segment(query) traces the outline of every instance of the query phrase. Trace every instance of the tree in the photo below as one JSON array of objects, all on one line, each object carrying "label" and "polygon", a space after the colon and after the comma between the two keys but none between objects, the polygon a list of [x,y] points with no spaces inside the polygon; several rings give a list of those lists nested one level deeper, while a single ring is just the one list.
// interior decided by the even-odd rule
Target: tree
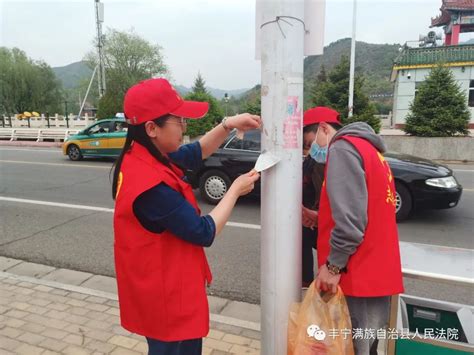
[{"label": "tree", "polygon": [[327,74],[325,65],[321,63],[321,68],[318,74],[315,77],[313,73],[314,78],[308,78],[304,80],[303,94],[304,96],[304,109],[305,111],[313,107],[312,97],[313,95],[313,91],[322,83],[326,83],[328,79],[327,78]]},{"label": "tree", "polygon": [[198,72],[198,74],[193,85],[192,90],[194,93],[200,93],[209,94],[205,86],[205,81],[202,77],[200,72]]},{"label": "tree", "polygon": [[5,47],[0,47],[0,112],[4,114],[21,113],[25,111],[51,112],[58,112],[63,96],[61,84],[56,78],[51,68],[45,63],[41,61],[34,61],[26,56],[25,52],[17,48],[9,49]]},{"label": "tree", "polygon": [[248,101],[245,103],[243,112],[245,112],[256,115],[261,115],[261,96],[259,95],[252,100]]},{"label": "tree", "polygon": [[239,112],[246,112],[257,115],[261,115],[261,85],[257,85],[249,90],[240,97],[236,102]]},{"label": "tree", "polygon": [[[381,127],[381,122],[379,118],[375,116],[376,110],[374,104],[370,102],[368,97],[363,91],[365,79],[363,75],[357,74],[354,81],[354,104],[353,117],[348,118],[349,78],[349,69],[350,65],[349,60],[346,56],[343,56],[339,64],[335,66],[327,76],[326,81],[321,81],[317,80],[311,91],[310,98],[313,106],[325,106],[330,107],[338,111],[341,115],[342,123],[347,124],[360,121],[367,122],[378,133]],[[327,75],[319,73],[318,78],[323,79]]]},{"label": "tree", "polygon": [[321,69],[319,73],[316,78],[317,82],[321,83],[323,82],[327,82],[327,76],[326,69],[324,64],[322,64],[321,67]]},{"label": "tree", "polygon": [[406,118],[405,132],[416,136],[437,137],[445,137],[459,134],[468,135],[468,125],[470,118],[470,114],[467,104],[466,96],[456,83],[454,76],[449,68],[440,64],[432,69],[426,80],[419,85],[418,91],[413,101],[410,106],[410,112]]},{"label": "tree", "polygon": [[[111,29],[106,35],[103,48],[106,78],[106,92],[99,102],[97,116],[103,118],[112,116],[117,112],[123,112],[123,99],[126,91],[133,85],[142,80],[165,75],[169,73],[164,62],[161,47],[150,43],[136,34],[133,30],[127,32],[123,32]],[[97,54],[94,50],[86,56],[86,60],[91,68],[94,68],[98,62]]]},{"label": "tree", "polygon": [[[79,113],[80,108],[90,80],[92,78],[88,77],[80,80],[77,86],[69,88],[64,88],[64,99],[68,101],[68,112]],[[98,106],[98,101],[96,98],[98,95],[97,83],[95,87],[91,87],[87,100],[84,107],[85,109],[90,108],[94,108]]]},{"label": "tree", "polygon": [[124,95],[117,95],[108,90],[107,90],[100,100],[99,100],[97,113],[96,116],[100,119],[114,117],[119,112],[123,112],[123,99]]},{"label": "tree", "polygon": [[209,110],[206,116],[198,120],[189,120],[186,133],[191,137],[195,137],[204,134],[213,128],[217,123],[221,122],[224,114],[222,108],[217,100],[211,95],[210,95],[205,87],[205,82],[200,73],[198,74],[191,92],[186,95],[185,98],[187,100],[205,102],[209,102]]}]

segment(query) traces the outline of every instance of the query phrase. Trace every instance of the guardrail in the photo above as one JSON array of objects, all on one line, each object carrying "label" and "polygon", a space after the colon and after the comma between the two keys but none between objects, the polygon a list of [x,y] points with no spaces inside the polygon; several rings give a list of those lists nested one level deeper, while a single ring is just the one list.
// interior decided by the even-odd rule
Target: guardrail
[{"label": "guardrail", "polygon": [[19,128],[0,128],[0,139],[9,139],[10,141],[25,140],[36,140],[36,142],[41,142],[45,140],[63,141],[70,136],[79,132],[79,130],[75,129],[39,129],[27,128],[23,129]]},{"label": "guardrail", "polygon": [[98,121],[96,118],[87,115],[79,117],[71,114],[67,117],[59,115],[49,116],[43,114],[39,117],[35,117],[20,119],[18,119],[13,116],[0,116],[0,128],[59,128],[64,127],[68,129],[71,128],[84,128]]}]

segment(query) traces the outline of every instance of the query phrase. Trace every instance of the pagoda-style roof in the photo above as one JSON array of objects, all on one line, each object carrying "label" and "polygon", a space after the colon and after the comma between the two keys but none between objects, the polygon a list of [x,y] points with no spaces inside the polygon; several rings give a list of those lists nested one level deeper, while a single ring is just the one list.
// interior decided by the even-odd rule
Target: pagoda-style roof
[{"label": "pagoda-style roof", "polygon": [[392,79],[394,74],[400,70],[422,68],[430,68],[435,66],[439,63],[443,63],[448,66],[474,66],[474,45],[457,45],[455,46],[448,46],[424,48],[405,48],[395,60],[393,68]]},{"label": "pagoda-style roof", "polygon": [[474,11],[474,0],[443,0],[443,3],[440,9],[441,13],[438,17],[432,19],[431,27],[435,27],[448,25],[451,21],[451,16],[450,11]]},{"label": "pagoda-style roof", "polygon": [[474,45],[457,45],[455,46],[445,46],[425,48],[405,48],[395,60],[394,65],[397,66],[404,66],[435,65],[440,62],[448,64],[451,63],[455,63],[474,62]]}]

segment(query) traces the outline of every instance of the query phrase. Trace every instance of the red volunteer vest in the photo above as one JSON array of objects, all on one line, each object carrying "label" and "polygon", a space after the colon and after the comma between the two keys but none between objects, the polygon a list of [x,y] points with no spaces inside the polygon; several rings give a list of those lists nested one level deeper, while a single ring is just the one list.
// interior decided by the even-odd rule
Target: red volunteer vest
[{"label": "red volunteer vest", "polygon": [[209,310],[205,286],[211,282],[212,277],[203,248],[185,241],[166,231],[160,234],[152,233],[143,228],[133,212],[133,203],[140,194],[162,182],[182,194],[200,214],[191,186],[182,180],[183,173],[174,165],[172,170],[159,162],[142,146],[135,142],[129,152],[125,154],[121,168],[114,214],[115,254],[115,261],[121,322],[122,326],[131,332],[163,341],[178,341],[205,337],[209,330]]},{"label": "red volunteer vest", "polygon": [[[399,245],[395,208],[395,185],[390,167],[383,157],[372,144],[361,138],[346,136],[340,138],[350,142],[357,150],[362,158],[365,172],[368,195],[368,221],[363,240],[355,252],[349,259],[347,267],[347,273],[341,273],[340,285],[345,295],[360,297],[375,297],[392,295],[402,293],[404,289],[402,276]],[[335,225],[332,215],[325,182],[321,192],[318,222],[318,231],[317,250],[319,267],[325,264],[330,252],[330,236]]]}]

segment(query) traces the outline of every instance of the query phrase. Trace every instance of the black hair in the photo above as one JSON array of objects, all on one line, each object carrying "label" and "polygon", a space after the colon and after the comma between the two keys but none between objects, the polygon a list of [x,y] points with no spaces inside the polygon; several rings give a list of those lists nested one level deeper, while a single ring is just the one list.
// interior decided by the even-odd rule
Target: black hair
[{"label": "black hair", "polygon": [[[316,133],[319,126],[318,122],[304,127],[303,129],[303,133],[310,133],[308,132]],[[330,123],[326,123],[335,129],[336,131],[343,127],[341,126],[343,125],[336,123],[332,122]]]},{"label": "black hair", "polygon": [[[129,124],[125,143],[119,156],[112,167],[113,172],[112,189],[112,196],[115,201],[117,191],[118,179],[123,159],[126,153],[130,150],[131,146],[134,141],[145,147],[148,151],[156,160],[169,167],[171,166],[169,161],[159,150],[153,143],[146,132],[145,125],[146,122],[138,125],[133,125]],[[163,127],[167,121],[172,116],[166,115],[152,120],[158,127]]]}]

